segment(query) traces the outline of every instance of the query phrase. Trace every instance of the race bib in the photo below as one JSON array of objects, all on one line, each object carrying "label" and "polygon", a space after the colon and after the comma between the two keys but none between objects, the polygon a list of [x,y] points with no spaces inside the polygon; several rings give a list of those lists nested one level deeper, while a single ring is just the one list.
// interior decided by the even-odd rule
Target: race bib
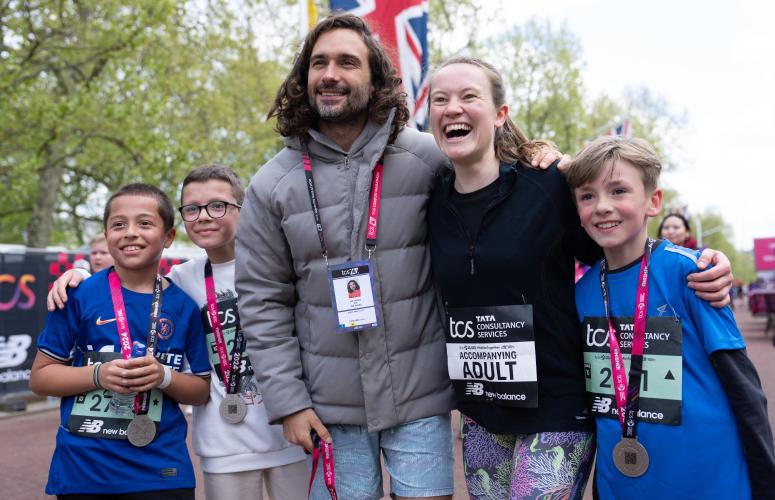
[{"label": "race bib", "polygon": [[448,370],[458,399],[465,401],[479,401],[517,407],[538,407],[537,376],[532,306],[528,305],[463,308],[456,308],[447,310],[447,326],[446,331]]},{"label": "race bib", "polygon": [[[682,331],[680,319],[669,317],[649,317],[646,321],[645,339],[638,420],[651,423],[671,425],[680,425],[682,402]],[[585,317],[583,321],[585,381],[589,408],[595,417],[618,418],[613,385],[607,321],[605,317]],[[633,317],[620,318],[616,317],[611,320],[619,335],[626,373],[629,372],[633,333]]]},{"label": "race bib", "polygon": [[[114,414],[109,405],[112,395],[111,391],[100,389],[96,389],[89,392],[75,396],[73,407],[67,422],[68,428],[71,433],[87,437],[127,440],[126,430],[133,417]],[[155,423],[158,435],[159,425],[162,416],[163,392],[157,389],[153,389],[150,395],[148,416]],[[114,352],[86,352],[84,359],[87,366],[99,361],[104,363],[121,358],[121,354]]]},{"label": "race bib", "polygon": [[380,323],[380,312],[374,291],[374,282],[371,261],[357,261],[330,267],[328,273],[329,284],[331,292],[333,312],[335,317],[336,326],[339,333],[379,327]]}]

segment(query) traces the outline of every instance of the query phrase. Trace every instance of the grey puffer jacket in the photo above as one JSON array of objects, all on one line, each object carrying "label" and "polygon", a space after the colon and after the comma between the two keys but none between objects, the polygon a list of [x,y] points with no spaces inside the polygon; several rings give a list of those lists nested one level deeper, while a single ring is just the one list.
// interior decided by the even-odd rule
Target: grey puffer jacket
[{"label": "grey puffer jacket", "polygon": [[354,333],[337,334],[326,271],[306,185],[298,138],[286,139],[286,147],[258,171],[249,187],[241,213],[237,237],[236,278],[240,315],[250,357],[262,392],[271,424],[290,414],[312,406],[324,424],[365,424],[370,431],[380,430],[425,417],[447,413],[453,406],[453,394],[447,373],[445,339],[432,281],[425,212],[435,175],[445,162],[431,136],[409,128],[400,132],[394,144],[387,145],[391,120],[382,126],[370,121],[347,153],[314,129],[308,141],[325,240],[331,265],[365,258],[364,242],[372,171],[384,148],[384,177],[379,218],[378,246],[372,260],[375,271],[375,292],[382,308],[383,327]]}]

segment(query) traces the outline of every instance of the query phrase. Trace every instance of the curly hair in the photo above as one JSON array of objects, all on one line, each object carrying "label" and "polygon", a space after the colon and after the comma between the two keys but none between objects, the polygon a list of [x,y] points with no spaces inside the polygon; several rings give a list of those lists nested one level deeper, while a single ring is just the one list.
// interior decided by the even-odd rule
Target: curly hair
[{"label": "curly hair", "polygon": [[406,93],[402,91],[401,80],[386,51],[374,36],[366,23],[360,18],[351,14],[341,13],[334,13],[320,21],[307,35],[290,72],[278,90],[273,104],[267,116],[268,120],[277,117],[276,131],[285,137],[292,136],[303,137],[309,129],[315,126],[319,117],[315,109],[310,105],[307,90],[309,69],[312,51],[319,37],[326,32],[338,29],[349,29],[359,34],[367,48],[373,90],[369,103],[369,117],[377,123],[383,124],[387,119],[391,110],[396,109],[391,128],[389,142],[393,143],[399,131],[404,127],[410,116],[406,101]]}]

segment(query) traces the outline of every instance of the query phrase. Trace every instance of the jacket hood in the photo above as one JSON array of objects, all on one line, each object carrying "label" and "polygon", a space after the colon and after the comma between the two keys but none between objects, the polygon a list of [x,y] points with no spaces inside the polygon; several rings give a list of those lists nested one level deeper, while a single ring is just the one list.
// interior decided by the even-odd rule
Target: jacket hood
[{"label": "jacket hood", "polygon": [[[365,126],[348,151],[344,150],[328,137],[317,130],[309,129],[307,136],[308,146],[311,156],[330,162],[334,162],[340,159],[344,155],[354,158],[362,157],[367,158],[379,158],[387,145],[396,109],[392,109],[384,124],[379,124],[369,119]],[[301,138],[297,136],[283,138],[285,146],[293,150],[301,151]]]}]

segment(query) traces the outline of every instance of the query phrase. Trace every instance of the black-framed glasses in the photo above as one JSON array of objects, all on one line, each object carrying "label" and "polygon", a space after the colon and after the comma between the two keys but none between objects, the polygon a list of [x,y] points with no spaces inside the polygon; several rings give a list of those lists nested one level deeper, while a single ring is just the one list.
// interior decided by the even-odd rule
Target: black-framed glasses
[{"label": "black-framed glasses", "polygon": [[179,212],[184,221],[191,222],[198,220],[202,209],[205,209],[209,217],[216,219],[224,217],[227,211],[229,206],[233,206],[239,209],[242,205],[220,200],[215,200],[203,205],[190,204],[178,208]]}]

